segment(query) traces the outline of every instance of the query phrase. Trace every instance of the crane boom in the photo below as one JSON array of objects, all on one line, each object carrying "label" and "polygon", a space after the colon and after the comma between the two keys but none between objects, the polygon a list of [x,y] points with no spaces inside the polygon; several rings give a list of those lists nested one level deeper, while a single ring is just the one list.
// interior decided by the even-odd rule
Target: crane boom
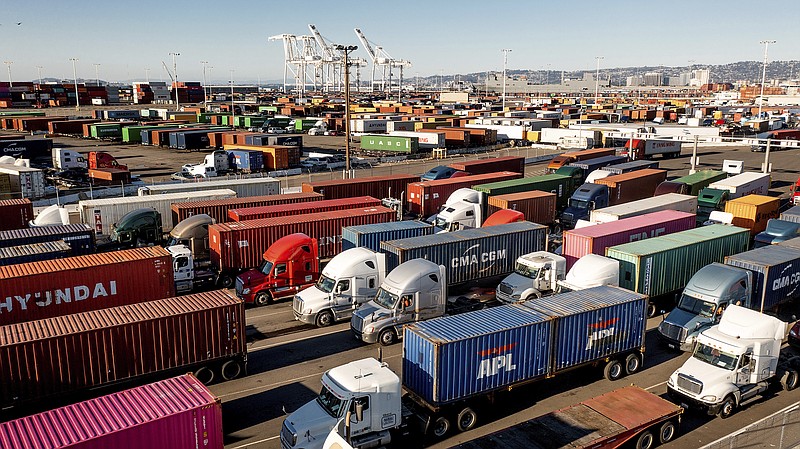
[{"label": "crane boom", "polygon": [[175,82],[175,79],[173,75],[164,61],[163,60],[161,61],[163,66],[170,78],[173,83]]}]

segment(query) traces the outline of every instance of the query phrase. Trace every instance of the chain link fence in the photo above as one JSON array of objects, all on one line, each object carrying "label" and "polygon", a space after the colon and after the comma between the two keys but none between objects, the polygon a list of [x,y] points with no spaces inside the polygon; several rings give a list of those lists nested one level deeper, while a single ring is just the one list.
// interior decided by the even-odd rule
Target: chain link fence
[{"label": "chain link fence", "polygon": [[705,446],[701,449],[765,448],[784,449],[800,447],[800,401],[773,415],[769,416],[730,435]]}]

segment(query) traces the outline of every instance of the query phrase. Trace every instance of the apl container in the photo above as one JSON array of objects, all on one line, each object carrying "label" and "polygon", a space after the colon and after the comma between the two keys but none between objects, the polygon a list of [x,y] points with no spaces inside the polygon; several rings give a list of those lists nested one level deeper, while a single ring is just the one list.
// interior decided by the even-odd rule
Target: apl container
[{"label": "apl container", "polygon": [[295,215],[350,209],[359,208],[366,208],[381,205],[381,201],[377,199],[367,196],[362,196],[358,197],[290,204],[286,204],[232,209],[228,211],[228,220],[237,222],[249,220]]},{"label": "apl container", "polygon": [[785,245],[772,245],[737,254],[725,257],[725,264],[749,270],[753,273],[752,309],[762,312],[774,310],[778,305],[792,301],[800,295],[800,249]]},{"label": "apl container", "polygon": [[0,248],[7,247],[62,240],[68,244],[72,250],[71,256],[87,254],[91,254],[95,252],[95,237],[94,232],[88,224],[70,224],[68,225],[60,225],[28,228],[6,231],[0,231]]},{"label": "apl container", "polygon": [[316,201],[323,199],[323,195],[316,193],[302,193],[298,193],[258,196],[253,196],[242,198],[234,198],[222,200],[215,200],[180,203],[173,203],[171,207],[172,211],[172,219],[173,227],[183,220],[189,217],[200,214],[206,214],[212,217],[218,223],[223,223],[229,221],[228,216],[228,211],[232,209],[245,208]]},{"label": "apl container", "polygon": [[419,181],[419,175],[401,174],[396,175],[381,176],[340,180],[321,181],[302,184],[302,191],[322,193],[326,199],[332,199],[345,198],[364,195],[379,199],[390,198],[400,198],[403,193],[407,191],[407,184],[414,182]]},{"label": "apl container", "polygon": [[425,222],[412,220],[345,227],[342,230],[342,251],[356,247],[365,247],[376,252],[380,252],[380,242],[385,241],[432,235],[434,232],[434,225]]},{"label": "apl container", "polygon": [[221,401],[190,373],[180,376],[33,415],[0,424],[0,448],[34,448],[62,449],[73,448],[90,449],[121,448],[129,446],[155,448],[194,449],[198,448],[198,437],[202,436],[202,447],[222,449],[224,445],[223,439]]},{"label": "apl container", "polygon": [[489,181],[499,181],[517,179],[522,177],[522,173],[512,172],[491,173],[436,180],[408,183],[407,206],[410,212],[423,217],[427,217],[438,212],[441,207],[456,190]]},{"label": "apl container", "polygon": [[525,220],[536,223],[548,225],[555,222],[556,214],[556,194],[534,190],[535,191],[524,192],[493,196],[488,197],[488,206],[487,217],[498,211],[505,209],[516,210],[522,212],[525,216]]},{"label": "apl container", "polygon": [[32,202],[28,199],[11,199],[9,200],[0,200],[0,231],[19,229],[28,227],[28,223],[34,218]]},{"label": "apl container", "polygon": [[[506,171],[524,174],[525,166],[525,158],[520,156],[506,156],[503,157],[480,159],[470,161],[458,162],[450,164],[449,167],[475,175],[489,173]],[[469,129],[462,128],[466,131]]]},{"label": "apl container", "polygon": [[27,244],[19,246],[15,246],[0,248],[0,266],[11,265],[32,262],[63,258],[71,256],[72,248],[62,240],[57,241]]}]

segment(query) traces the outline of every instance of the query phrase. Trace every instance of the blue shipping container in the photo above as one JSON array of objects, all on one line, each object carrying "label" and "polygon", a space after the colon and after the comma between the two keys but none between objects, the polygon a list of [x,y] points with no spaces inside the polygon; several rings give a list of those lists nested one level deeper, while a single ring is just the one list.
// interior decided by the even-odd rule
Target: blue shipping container
[{"label": "blue shipping container", "polygon": [[36,243],[0,248],[0,266],[25,263],[70,257],[73,249],[61,239],[56,241]]},{"label": "blue shipping container", "polygon": [[725,264],[749,270],[753,273],[753,287],[751,308],[762,312],[771,310],[782,303],[790,301],[800,296],[800,257],[800,250],[786,246],[769,245],[765,247],[725,257]]},{"label": "blue shipping container", "polygon": [[201,129],[203,130],[182,131],[175,133],[177,149],[189,150],[207,148],[210,143],[208,136],[209,129]]},{"label": "blue shipping container", "polygon": [[230,150],[228,153],[230,163],[240,170],[249,171],[253,172],[262,170],[264,165],[263,160],[263,153],[259,151],[249,150]]},{"label": "blue shipping container", "polygon": [[150,140],[150,130],[141,130],[140,133],[141,141],[143,145],[152,145],[151,141]]},{"label": "blue shipping container", "polygon": [[603,170],[607,170],[613,174],[621,174],[637,170],[649,168],[654,169],[659,169],[659,161],[643,160],[634,161],[618,164],[603,167]]},{"label": "blue shipping container", "polygon": [[71,224],[69,225],[47,226],[4,231],[0,231],[0,248],[16,246],[29,244],[62,240],[68,244],[72,249],[71,256],[90,254],[95,252],[95,236],[94,232],[90,226],[86,224]]},{"label": "blue shipping container", "polygon": [[365,247],[376,252],[380,252],[380,242],[385,241],[432,235],[434,232],[434,225],[420,221],[407,220],[403,221],[344,227],[342,230],[342,251],[356,247]]},{"label": "blue shipping container", "polygon": [[473,229],[381,242],[381,251],[387,253],[387,270],[392,270],[400,264],[412,259],[422,258],[447,267],[447,281],[449,285],[459,284],[478,279],[510,274],[514,269],[516,259],[525,254],[536,251],[540,251],[546,249],[547,227],[529,222],[518,222],[509,224]]},{"label": "blue shipping container", "polygon": [[585,179],[587,175],[593,171],[610,165],[622,163],[626,161],[628,157],[611,155],[590,159],[569,164],[568,166],[581,168],[583,172],[583,179]]}]

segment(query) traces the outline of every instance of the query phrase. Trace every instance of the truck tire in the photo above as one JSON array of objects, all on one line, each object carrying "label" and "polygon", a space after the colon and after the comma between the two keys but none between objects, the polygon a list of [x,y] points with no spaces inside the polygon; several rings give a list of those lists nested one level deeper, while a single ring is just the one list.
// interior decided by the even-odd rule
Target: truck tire
[{"label": "truck tire", "polygon": [[606,363],[604,370],[604,375],[608,380],[613,381],[617,380],[623,376],[624,370],[622,365],[617,359],[613,359]]},{"label": "truck tire", "polygon": [[218,279],[218,285],[222,288],[228,289],[233,287],[234,283],[234,278],[227,274],[221,274]]},{"label": "truck tire", "polygon": [[677,432],[675,424],[672,420],[668,420],[661,425],[659,431],[659,443],[664,444],[672,440]]},{"label": "truck tire", "polygon": [[733,415],[736,409],[736,403],[735,398],[731,395],[725,396],[725,398],[717,414],[720,418],[724,419],[729,417]]},{"label": "truck tire", "polygon": [[445,416],[439,416],[434,419],[431,431],[432,434],[435,438],[440,439],[447,435],[450,429],[450,422]]},{"label": "truck tire", "polygon": [[222,378],[227,381],[238,378],[242,372],[242,367],[240,362],[236,360],[228,360],[222,365],[220,369],[220,373]]},{"label": "truck tire", "polygon": [[654,303],[648,302],[647,307],[647,316],[648,318],[652,318],[656,316],[658,311],[657,307]]},{"label": "truck tire", "polygon": [[395,343],[396,337],[393,329],[389,328],[380,332],[379,337],[379,343],[383,346],[389,346]]},{"label": "truck tire", "polygon": [[792,368],[788,368],[790,369],[785,370],[780,379],[780,384],[784,391],[789,391],[794,390],[798,385],[798,371]]},{"label": "truck tire", "polygon": [[641,368],[641,359],[638,354],[632,353],[627,356],[625,360],[625,369],[626,375],[630,375],[638,372]]},{"label": "truck tire", "polygon": [[193,374],[199,381],[205,385],[210,385],[214,381],[215,377],[214,371],[209,368],[204,366],[197,369]]},{"label": "truck tire", "polygon": [[269,292],[260,292],[255,295],[254,300],[254,304],[257,306],[262,306],[273,303],[272,302],[272,298]]},{"label": "truck tire", "polygon": [[469,407],[465,407],[458,415],[457,420],[457,426],[459,431],[464,432],[468,431],[474,428],[477,422],[477,414],[473,409]]},{"label": "truck tire", "polygon": [[635,446],[636,449],[651,449],[654,445],[654,438],[652,432],[648,430],[643,430],[639,435],[636,441]]},{"label": "truck tire", "polygon": [[328,310],[325,310],[318,313],[315,323],[317,327],[326,327],[331,325],[334,321],[332,312]]}]

